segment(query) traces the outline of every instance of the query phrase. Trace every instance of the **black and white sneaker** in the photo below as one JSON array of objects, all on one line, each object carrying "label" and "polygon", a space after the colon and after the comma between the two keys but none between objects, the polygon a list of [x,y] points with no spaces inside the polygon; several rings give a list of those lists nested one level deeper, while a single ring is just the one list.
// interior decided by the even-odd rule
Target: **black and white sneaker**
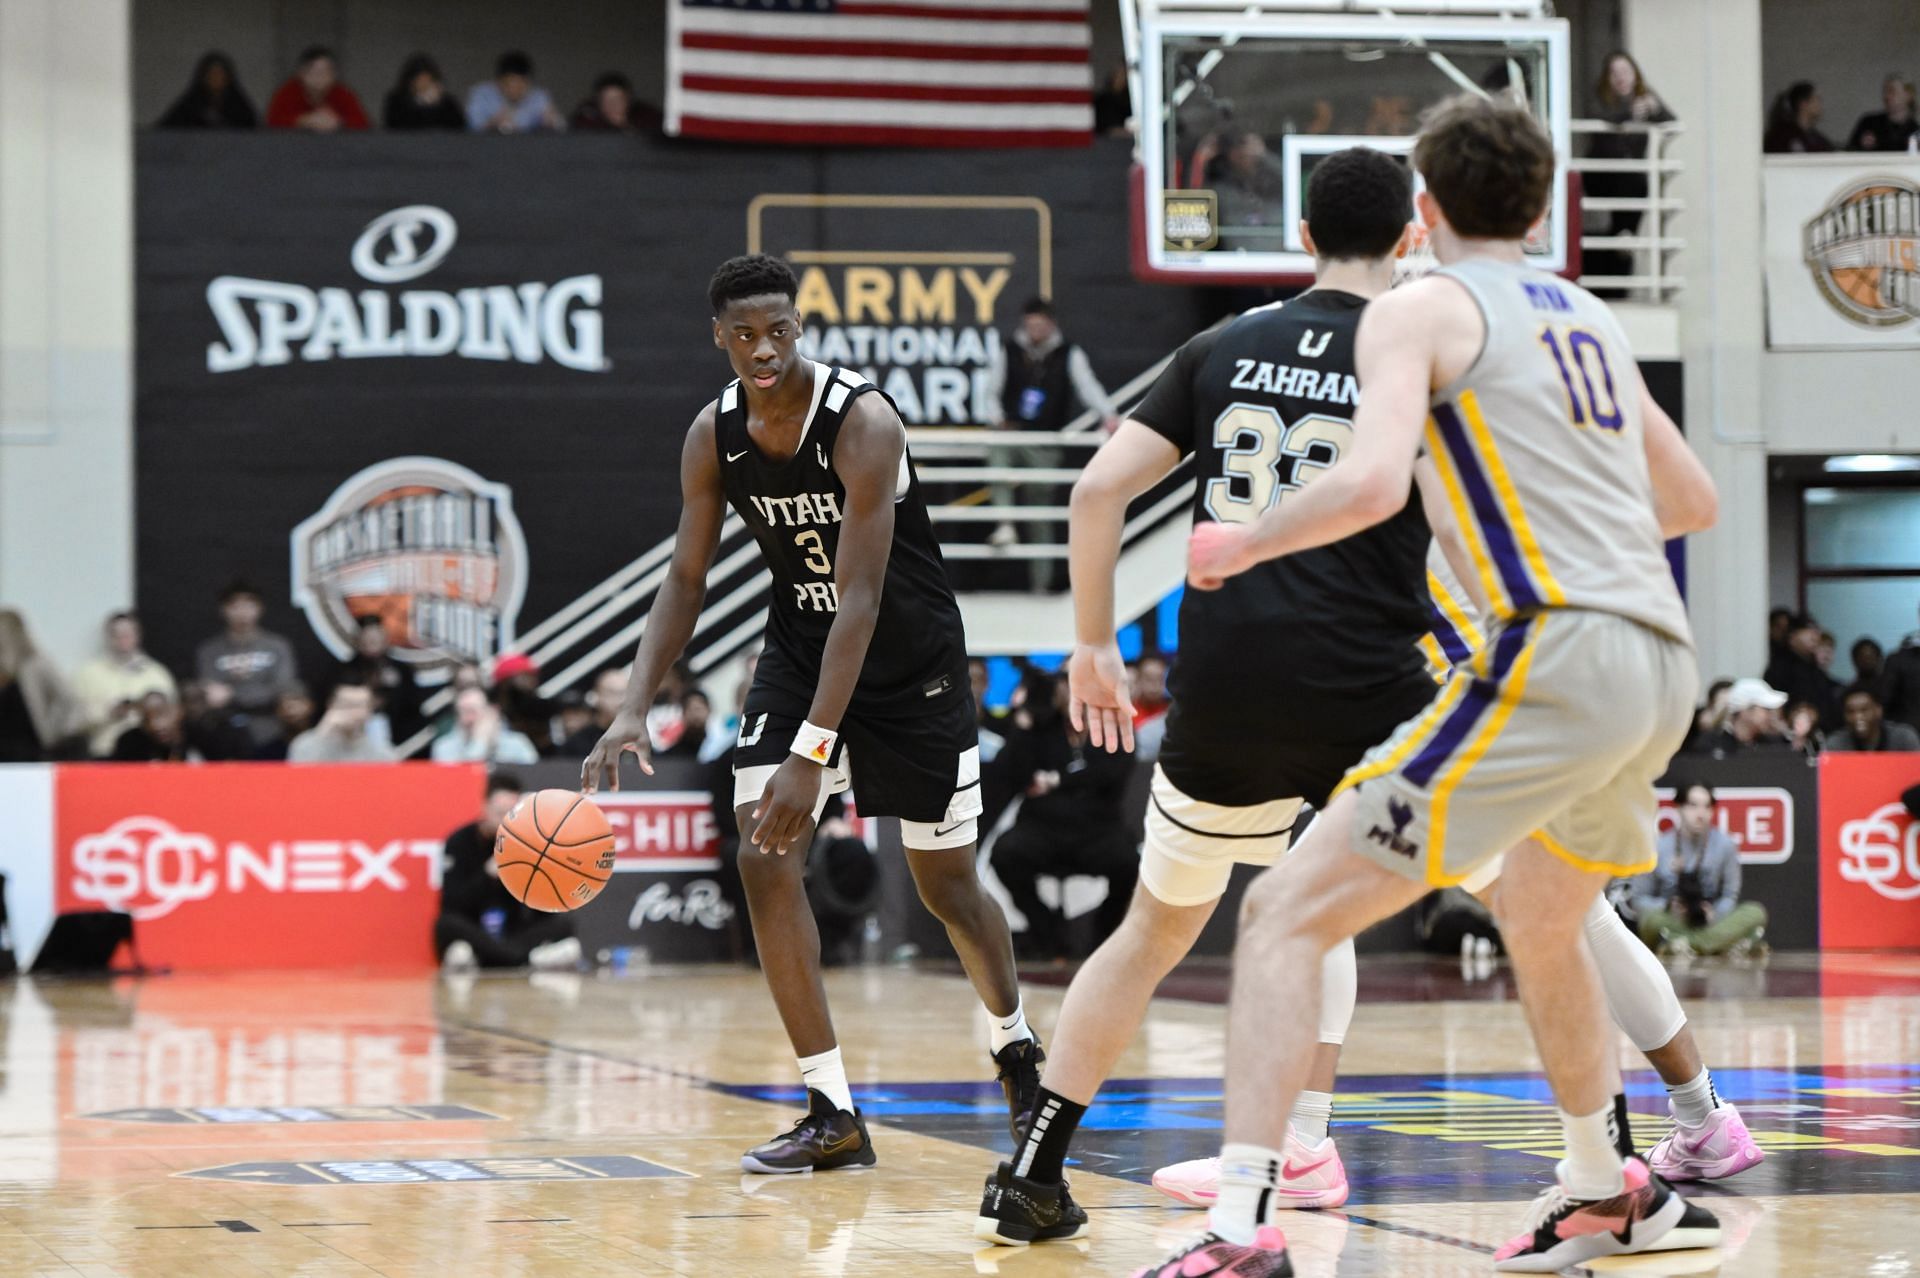
[{"label": "black and white sneaker", "polygon": [[1017,1246],[1038,1242],[1069,1240],[1083,1236],[1089,1227],[1086,1212],[1071,1197],[1066,1182],[1047,1184],[1016,1176],[1010,1163],[1002,1162],[987,1180],[974,1232],[977,1238],[995,1244]]},{"label": "black and white sneaker", "polygon": [[[1495,1270],[1503,1272],[1554,1273],[1599,1257],[1638,1253],[1659,1249],[1660,1242],[1688,1215],[1689,1205],[1637,1157],[1625,1161],[1623,1191],[1602,1200],[1574,1200],[1558,1183],[1541,1194],[1530,1209],[1525,1231],[1495,1251]],[[1694,1230],[1704,1230],[1709,1221],[1717,1228],[1717,1221],[1703,1209],[1695,1207]]]},{"label": "black and white sneaker", "polygon": [[1009,1121],[1016,1152],[1032,1123],[1041,1079],[1041,1069],[1046,1057],[1037,1038],[1030,1038],[1011,1043],[991,1056],[996,1065],[996,1080],[1002,1087],[1009,1113]]},{"label": "black and white sneaker", "polygon": [[787,1132],[748,1151],[740,1160],[743,1172],[762,1174],[791,1174],[875,1165],[877,1159],[859,1111],[840,1110],[820,1090],[808,1089],[809,1112]]},{"label": "black and white sneaker", "polygon": [[1641,1249],[1646,1252],[1658,1252],[1716,1248],[1722,1245],[1722,1229],[1719,1221],[1711,1212],[1690,1201],[1681,1198],[1685,1210],[1678,1222],[1668,1231],[1650,1244]]}]

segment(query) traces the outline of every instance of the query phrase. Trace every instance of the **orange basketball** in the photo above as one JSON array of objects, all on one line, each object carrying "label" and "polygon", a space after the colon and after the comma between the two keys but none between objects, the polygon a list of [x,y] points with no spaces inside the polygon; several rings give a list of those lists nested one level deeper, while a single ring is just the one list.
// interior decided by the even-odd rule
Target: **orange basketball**
[{"label": "orange basketball", "polygon": [[590,798],[567,790],[547,789],[523,797],[502,822],[495,842],[494,861],[501,882],[515,898],[532,908],[547,912],[566,912],[584,906],[606,886],[614,866],[614,839],[606,817]]}]

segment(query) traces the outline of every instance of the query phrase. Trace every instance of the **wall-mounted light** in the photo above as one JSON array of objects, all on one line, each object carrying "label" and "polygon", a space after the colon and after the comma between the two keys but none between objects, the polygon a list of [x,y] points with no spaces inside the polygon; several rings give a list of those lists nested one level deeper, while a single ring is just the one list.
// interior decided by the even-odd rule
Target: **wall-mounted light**
[{"label": "wall-mounted light", "polygon": [[1828,473],[1869,473],[1920,472],[1920,456],[1910,455],[1868,454],[1833,455],[1825,459],[1823,468]]}]

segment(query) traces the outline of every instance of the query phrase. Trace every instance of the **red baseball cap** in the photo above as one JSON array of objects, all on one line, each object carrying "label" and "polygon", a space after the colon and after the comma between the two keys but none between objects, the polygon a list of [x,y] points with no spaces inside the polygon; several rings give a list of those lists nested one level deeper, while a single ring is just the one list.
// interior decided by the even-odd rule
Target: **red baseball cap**
[{"label": "red baseball cap", "polygon": [[510,652],[499,657],[494,664],[492,675],[492,681],[497,684],[523,673],[538,673],[540,667],[528,654],[516,652]]}]

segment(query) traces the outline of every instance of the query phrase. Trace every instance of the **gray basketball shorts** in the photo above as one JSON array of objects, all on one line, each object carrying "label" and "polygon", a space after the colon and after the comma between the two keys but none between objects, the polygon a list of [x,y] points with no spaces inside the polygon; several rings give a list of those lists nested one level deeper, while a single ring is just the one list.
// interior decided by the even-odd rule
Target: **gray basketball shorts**
[{"label": "gray basketball shorts", "polygon": [[1346,775],[1335,794],[1352,789],[1359,800],[1351,834],[1356,850],[1398,873],[1439,886],[1459,885],[1479,867],[1530,837],[1578,868],[1623,876],[1643,872],[1655,865],[1656,803],[1652,787],[1686,737],[1698,691],[1697,662],[1690,644],[1610,613],[1552,608],[1515,617],[1490,636],[1472,660],[1454,671],[1426,710],[1405,723]]}]

